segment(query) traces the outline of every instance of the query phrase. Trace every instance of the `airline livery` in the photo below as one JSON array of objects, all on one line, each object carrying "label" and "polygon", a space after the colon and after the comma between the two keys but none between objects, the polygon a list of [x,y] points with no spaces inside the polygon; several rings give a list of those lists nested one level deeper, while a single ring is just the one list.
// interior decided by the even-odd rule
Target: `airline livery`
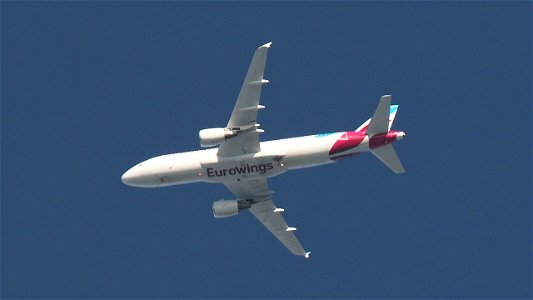
[{"label": "airline livery", "polygon": [[350,157],[356,154],[369,151],[396,173],[405,173],[404,169],[393,148],[392,143],[405,137],[405,132],[390,130],[398,109],[398,105],[391,105],[391,95],[382,96],[373,116],[354,131],[325,133],[286,139],[260,142],[259,135],[263,131],[257,121],[258,110],[266,108],[259,103],[262,86],[269,82],[263,76],[270,42],[256,49],[229,121],[225,127],[199,130],[200,146],[207,148],[202,150],[164,155],[152,158],[135,165],[122,175],[122,180],[125,184],[136,187],[161,187],[198,182],[223,183],[235,196],[236,200],[221,200],[213,202],[213,213],[215,218],[233,217],[243,210],[248,210],[286,247],[294,254],[309,257],[310,252],[305,251],[294,233],[297,228],[288,226],[282,215],[284,209],[276,206],[273,201],[273,193],[268,186],[267,178],[276,176],[288,170],[318,166]]}]

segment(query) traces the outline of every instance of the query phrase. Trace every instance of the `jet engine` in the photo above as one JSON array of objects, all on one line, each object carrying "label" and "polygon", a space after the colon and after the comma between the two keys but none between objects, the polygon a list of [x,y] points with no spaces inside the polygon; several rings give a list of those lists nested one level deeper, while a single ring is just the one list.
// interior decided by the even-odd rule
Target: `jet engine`
[{"label": "jet engine", "polygon": [[208,129],[204,129],[199,131],[199,135],[200,143],[202,147],[209,147],[216,146],[223,142],[228,138],[236,134],[233,131],[227,128],[210,128]]},{"label": "jet engine", "polygon": [[234,216],[238,214],[240,210],[246,209],[251,207],[251,203],[245,200],[220,200],[213,203],[213,213],[215,218],[222,218]]}]

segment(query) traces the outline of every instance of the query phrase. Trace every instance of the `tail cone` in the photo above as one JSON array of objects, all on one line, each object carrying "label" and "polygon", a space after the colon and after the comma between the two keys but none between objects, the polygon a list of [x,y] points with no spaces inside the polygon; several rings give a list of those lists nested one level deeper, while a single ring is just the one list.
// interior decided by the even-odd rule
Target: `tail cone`
[{"label": "tail cone", "polygon": [[401,131],[402,132],[398,132],[396,136],[396,140],[400,140],[404,138],[406,136],[405,132]]}]

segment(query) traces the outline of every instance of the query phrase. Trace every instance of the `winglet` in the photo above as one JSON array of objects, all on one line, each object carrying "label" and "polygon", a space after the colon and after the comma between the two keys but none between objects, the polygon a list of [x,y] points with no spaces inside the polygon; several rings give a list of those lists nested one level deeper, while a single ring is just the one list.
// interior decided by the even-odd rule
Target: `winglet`
[{"label": "winglet", "polygon": [[[254,86],[255,85],[263,85],[269,83],[269,81],[265,79],[263,79],[261,80],[249,82],[246,84]],[[260,106],[255,106],[258,107]]]},{"label": "winglet", "polygon": [[307,260],[310,256],[311,252],[306,252],[304,256]]}]

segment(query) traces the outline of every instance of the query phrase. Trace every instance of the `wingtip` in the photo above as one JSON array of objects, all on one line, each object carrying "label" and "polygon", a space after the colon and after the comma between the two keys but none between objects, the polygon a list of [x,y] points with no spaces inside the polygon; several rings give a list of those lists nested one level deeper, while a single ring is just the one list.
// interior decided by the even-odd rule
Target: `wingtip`
[{"label": "wingtip", "polygon": [[269,42],[259,47],[260,48],[270,48],[272,43],[273,42]]},{"label": "wingtip", "polygon": [[311,252],[306,252],[304,256],[307,260],[310,256]]}]

